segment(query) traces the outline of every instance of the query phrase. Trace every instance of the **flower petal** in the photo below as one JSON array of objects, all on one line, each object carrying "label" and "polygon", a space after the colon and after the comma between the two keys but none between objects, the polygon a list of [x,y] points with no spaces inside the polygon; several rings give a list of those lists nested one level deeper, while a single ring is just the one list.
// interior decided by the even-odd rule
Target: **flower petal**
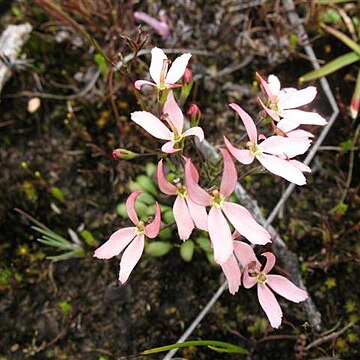
[{"label": "flower petal", "polygon": [[191,199],[188,195],[185,199],[192,219],[194,222],[196,227],[204,231],[208,231],[208,224],[207,226],[208,221],[208,217],[205,206],[199,205],[193,201]]},{"label": "flower petal", "polygon": [[[314,136],[313,134],[307,131],[300,129],[296,129],[298,130],[293,130],[289,132],[286,132],[286,136],[289,137],[302,137],[313,138]],[[285,132],[285,131],[278,126],[277,126],[279,129]]]},{"label": "flower petal", "polygon": [[171,66],[171,67],[168,72],[165,80],[167,84],[175,84],[183,75],[190,59],[191,58],[191,54],[190,53],[186,53],[175,59]]},{"label": "flower petal", "polygon": [[201,188],[195,180],[193,175],[194,171],[194,166],[191,161],[190,159],[186,159],[185,162],[185,176],[186,188],[188,192],[190,198],[196,203],[200,205],[207,206],[211,205],[211,197],[206,191]]},{"label": "flower petal", "polygon": [[252,247],[248,244],[244,242],[235,240],[233,241],[234,251],[234,252],[238,260],[243,268],[246,268],[250,263],[255,262],[257,269],[260,269],[261,265],[256,256]]},{"label": "flower petal", "polygon": [[260,81],[260,86],[261,90],[270,100],[274,98],[275,95],[272,90],[267,81],[263,79],[259,73],[256,73],[256,75]]},{"label": "flower petal", "polygon": [[166,114],[166,121],[174,126],[179,134],[182,134],[184,121],[183,120],[183,114],[180,108],[176,102],[174,96],[173,91],[169,91],[164,107],[163,112],[165,116]]},{"label": "flower petal", "polygon": [[213,207],[210,210],[208,218],[208,226],[209,236],[211,240],[213,246],[214,252],[214,257],[215,261],[219,264],[224,264],[229,258],[233,253],[233,242],[231,234],[229,225],[222,212],[220,209]]},{"label": "flower petal", "polygon": [[131,114],[131,120],[133,121],[156,138],[164,140],[172,140],[172,134],[168,128],[156,117],[150,113],[145,111],[137,111],[132,113]]},{"label": "flower petal", "polygon": [[249,211],[244,207],[238,204],[228,202],[224,202],[223,209],[224,213],[236,230],[240,232],[244,237],[254,244],[260,244],[262,245],[271,242],[271,237],[267,230],[266,230],[259,224],[255,220]]},{"label": "flower petal", "polygon": [[149,238],[155,238],[158,234],[160,230],[161,222],[161,210],[159,205],[157,201],[156,203],[156,208],[154,220],[152,222],[145,226],[145,235]]},{"label": "flower petal", "polygon": [[157,169],[157,177],[158,185],[159,187],[162,192],[168,195],[174,195],[177,193],[177,189],[175,185],[171,184],[166,178],[164,174],[163,167],[163,159],[161,159],[158,164]]},{"label": "flower petal", "polygon": [[285,92],[280,93],[279,98],[278,104],[279,108],[284,109],[291,109],[299,107],[309,103],[313,101],[316,95],[317,91],[315,87],[311,86],[301,90]]},{"label": "flower petal", "polygon": [[294,160],[290,160],[290,163],[302,172],[306,172],[311,173],[311,169],[306,165],[300,162],[301,161]]},{"label": "flower petal", "polygon": [[141,90],[141,88],[143,85],[147,85],[151,86],[156,87],[156,84],[153,83],[145,80],[138,80],[136,81],[135,81],[134,85],[137,90]]},{"label": "flower petal", "polygon": [[246,149],[239,149],[233,146],[224,135],[224,141],[226,146],[229,151],[240,163],[244,164],[248,164],[252,163],[255,157],[251,152],[250,150]]},{"label": "flower petal", "polygon": [[123,285],[127,280],[132,271],[138,262],[143,252],[144,246],[144,235],[138,235],[131,243],[126,249],[123,254],[120,263],[120,267],[119,280]]},{"label": "flower petal", "polygon": [[281,86],[279,79],[275,75],[271,74],[268,78],[268,85],[271,90],[272,93],[274,97],[277,97],[279,94]]},{"label": "flower petal", "polygon": [[296,109],[291,109],[293,110],[282,110],[281,115],[285,120],[292,121],[300,125],[300,124],[309,125],[320,125],[322,126],[327,124],[327,121],[319,114],[315,112],[312,112],[304,111]]},{"label": "flower petal", "polygon": [[178,194],[174,203],[173,208],[173,214],[177,225],[178,231],[179,236],[181,240],[187,240],[190,236],[194,228],[194,224],[192,219],[188,208],[184,198]]},{"label": "flower petal", "polygon": [[270,252],[266,252],[261,254],[262,256],[266,257],[266,263],[262,271],[265,275],[266,274],[271,271],[275,264],[276,260],[276,258],[274,254]]},{"label": "flower petal", "polygon": [[136,213],[135,207],[135,203],[136,199],[142,192],[141,190],[136,190],[129,196],[126,202],[126,207],[127,213],[131,221],[136,225],[137,225],[139,221],[138,217]]},{"label": "flower petal", "polygon": [[239,265],[234,255],[231,255],[227,262],[221,265],[223,271],[227,280],[228,284],[229,292],[233,295],[237,292],[241,284],[241,274],[240,270]]},{"label": "flower petal", "polygon": [[262,308],[265,312],[269,320],[272,327],[277,329],[281,325],[282,317],[282,311],[278,302],[274,295],[268,287],[264,284],[258,283],[257,287],[257,291],[259,302]]},{"label": "flower petal", "polygon": [[182,135],[182,137],[185,137],[193,135],[197,137],[201,143],[204,139],[204,133],[202,128],[200,127],[192,127],[185,131]]},{"label": "flower petal", "polygon": [[226,198],[230,196],[234,191],[236,186],[237,180],[237,174],[235,166],[231,156],[229,152],[225,149],[220,149],[221,152],[223,156],[223,163],[224,163],[221,183],[220,188],[220,193]]},{"label": "flower petal", "polygon": [[247,132],[249,138],[253,143],[257,144],[257,130],[254,122],[250,116],[238,105],[236,103],[232,103],[228,105],[238,113],[243,122]]},{"label": "flower petal", "polygon": [[285,179],[298,185],[306,185],[306,179],[300,170],[289,161],[272,155],[262,154],[257,156],[257,158],[262,165],[269,171],[284,178]]},{"label": "flower petal", "polygon": [[267,275],[266,284],[273,290],[280,295],[289,300],[298,303],[307,299],[308,295],[305,291],[294,285],[291,281],[284,277],[279,275]]},{"label": "flower petal", "polygon": [[164,153],[171,154],[177,152],[181,150],[181,148],[175,148],[176,141],[171,140],[171,141],[166,142],[161,148],[161,149]]},{"label": "flower petal", "polygon": [[257,281],[256,277],[252,277],[249,272],[249,267],[247,266],[244,271],[243,276],[243,284],[246,289],[248,289],[254,286],[257,282]]},{"label": "flower petal", "polygon": [[268,108],[262,101],[259,97],[258,99],[261,105],[267,114],[269,116],[274,120],[278,122],[280,119],[280,117],[277,112],[273,110]]},{"label": "flower petal", "polygon": [[295,157],[295,156],[303,154],[307,151],[311,144],[311,140],[305,137],[299,137],[292,138],[280,136],[271,136],[259,144],[261,150],[266,153],[283,157],[285,155],[289,158]]},{"label": "flower petal", "polygon": [[163,50],[156,47],[152,49],[151,54],[151,61],[149,70],[151,78],[152,78],[157,85],[161,84],[160,83],[160,77],[164,62],[164,60],[167,60],[167,57]]},{"label": "flower petal", "polygon": [[108,241],[107,241],[94,252],[94,257],[101,259],[109,259],[121,253],[126,246],[133,240],[136,235],[136,228],[134,227],[121,228],[123,229],[118,230],[111,235]]}]

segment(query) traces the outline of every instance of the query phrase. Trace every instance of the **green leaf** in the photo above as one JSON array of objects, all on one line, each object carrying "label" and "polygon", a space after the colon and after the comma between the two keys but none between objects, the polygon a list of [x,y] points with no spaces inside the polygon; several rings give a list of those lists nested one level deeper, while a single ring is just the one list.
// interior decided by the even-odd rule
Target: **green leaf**
[{"label": "green leaf", "polygon": [[194,341],[189,341],[177,343],[160,347],[149,349],[142,352],[141,351],[141,355],[148,355],[168,351],[174,349],[187,347],[194,346],[206,346],[212,350],[219,352],[224,352],[241,354],[245,355],[248,354],[248,351],[242,347],[229,343],[220,341],[208,340],[196,340]]},{"label": "green leaf", "polygon": [[157,169],[157,166],[155,164],[151,163],[147,163],[145,167],[145,170],[148,177],[150,177],[154,174]]},{"label": "green leaf", "polygon": [[193,241],[191,240],[185,240],[187,241],[183,242],[180,248],[180,254],[183,260],[187,262],[190,262],[192,259],[194,253],[195,245]]},{"label": "green leaf", "polygon": [[162,218],[165,223],[168,224],[175,222],[175,220],[172,209],[168,211],[167,211],[162,214]]},{"label": "green leaf", "polygon": [[117,212],[122,218],[127,219],[128,217],[127,211],[126,208],[126,204],[124,203],[122,203],[117,206]]},{"label": "green leaf", "polygon": [[159,235],[159,238],[163,240],[167,240],[171,238],[172,238],[173,234],[172,235],[172,230],[168,227],[160,231],[158,237]]},{"label": "green leaf", "polygon": [[210,241],[208,238],[204,237],[200,237],[194,240],[196,241],[196,242],[201,249],[206,252],[211,252],[212,250],[211,246]]},{"label": "green leaf", "polygon": [[156,202],[154,197],[148,193],[147,192],[143,192],[138,196],[137,201],[137,202],[141,202],[148,205],[152,205]]},{"label": "green leaf", "polygon": [[342,68],[355,62],[360,60],[360,56],[354,52],[350,52],[335,59],[323,66],[306,74],[299,78],[299,82],[301,83],[309,81],[314,80],[332,73]]},{"label": "green leaf", "polygon": [[84,240],[87,245],[92,246],[97,246],[99,244],[97,240],[95,239],[90,231],[86,229],[85,229],[80,232],[81,237],[84,239]]},{"label": "green leaf", "polygon": [[108,69],[109,70],[107,62],[105,58],[102,54],[98,53],[97,52],[94,56],[94,60],[98,67],[101,73],[104,77],[106,77],[108,73]]},{"label": "green leaf", "polygon": [[162,241],[155,241],[151,242],[146,246],[145,251],[148,255],[155,257],[160,257],[166,255],[172,248],[173,247],[171,243]]},{"label": "green leaf", "polygon": [[141,190],[142,190],[156,196],[158,192],[156,187],[154,183],[148,176],[144,175],[138,175],[136,179],[136,183],[139,184]]},{"label": "green leaf", "polygon": [[65,201],[65,197],[63,191],[59,188],[54,186],[54,187],[50,188],[52,189],[50,190],[53,197],[60,202],[64,203]]},{"label": "green leaf", "polygon": [[341,32],[328,26],[324,24],[321,24],[322,27],[328,32],[334,36],[346,45],[352,50],[360,56],[360,45],[358,44],[349,37]]}]

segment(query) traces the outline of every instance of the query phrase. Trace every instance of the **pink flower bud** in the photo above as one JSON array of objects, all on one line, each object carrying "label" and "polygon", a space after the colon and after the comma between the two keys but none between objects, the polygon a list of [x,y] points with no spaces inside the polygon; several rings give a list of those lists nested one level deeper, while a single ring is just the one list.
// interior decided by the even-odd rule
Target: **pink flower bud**
[{"label": "pink flower bud", "polygon": [[183,84],[187,84],[191,82],[192,82],[193,78],[192,72],[190,68],[188,67],[186,67],[185,71],[182,77],[182,82]]},{"label": "pink flower bud", "polygon": [[198,106],[194,103],[191,103],[189,107],[187,113],[188,116],[190,120],[191,126],[197,126],[199,123],[201,116],[201,112]]},{"label": "pink flower bud", "polygon": [[118,148],[119,149],[115,149],[112,153],[112,158],[115,160],[130,160],[135,158],[139,156],[139,154],[133,152],[126,149]]}]

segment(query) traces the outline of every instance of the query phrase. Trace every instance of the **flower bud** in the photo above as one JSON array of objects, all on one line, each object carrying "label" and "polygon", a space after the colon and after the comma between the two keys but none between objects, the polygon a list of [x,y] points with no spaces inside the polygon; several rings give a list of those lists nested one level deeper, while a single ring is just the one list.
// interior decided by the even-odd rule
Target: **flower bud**
[{"label": "flower bud", "polygon": [[112,158],[115,160],[130,160],[135,158],[139,156],[139,154],[133,152],[126,149],[119,148],[112,151]]},{"label": "flower bud", "polygon": [[198,106],[194,103],[191,103],[189,107],[187,112],[188,118],[189,116],[191,126],[197,126],[199,123],[201,116],[201,112]]},{"label": "flower bud", "polygon": [[192,82],[193,81],[193,77],[191,69],[188,67],[186,67],[185,71],[182,77],[182,83],[184,84],[188,84]]}]

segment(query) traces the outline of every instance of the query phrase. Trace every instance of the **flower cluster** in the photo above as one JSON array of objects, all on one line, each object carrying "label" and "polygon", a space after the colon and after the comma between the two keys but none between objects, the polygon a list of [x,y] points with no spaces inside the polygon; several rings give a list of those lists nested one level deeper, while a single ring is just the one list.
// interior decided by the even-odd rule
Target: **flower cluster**
[{"label": "flower cluster", "polygon": [[[161,148],[163,153],[157,167],[157,177],[159,189],[167,195],[176,197],[173,204],[173,213],[179,237],[183,241],[188,240],[195,228],[208,233],[216,262],[221,266],[227,280],[230,293],[235,294],[243,283],[244,288],[250,288],[257,284],[257,292],[260,304],[273,327],[277,328],[281,325],[282,312],[272,290],[290,301],[296,302],[305,301],[307,294],[283,276],[268,274],[275,264],[275,256],[269,252],[261,254],[267,259],[263,269],[253,249],[254,245],[264,245],[271,242],[271,237],[267,230],[259,224],[245,207],[230,200],[238,180],[234,159],[245,165],[250,164],[256,159],[270,172],[298,185],[307,183],[303,172],[310,172],[310,168],[294,158],[305,153],[310,146],[313,135],[309,132],[298,127],[302,125],[323,125],[327,122],[319,114],[295,109],[312,101],[316,94],[316,88],[310,87],[300,90],[289,88],[281,89],[280,82],[276,76],[270,75],[267,81],[257,74],[261,88],[266,98],[259,101],[269,125],[271,133],[268,137],[258,133],[254,120],[237,104],[233,103],[229,106],[240,116],[249,139],[235,146],[224,136],[224,146],[220,149],[223,160],[222,176],[218,187],[209,184],[207,189],[199,185],[205,183],[193,161],[184,155],[184,150],[189,143],[186,138],[194,136],[201,142],[204,138],[204,130],[198,126],[201,113],[197,106],[193,104],[187,114],[196,120],[189,122],[194,126],[184,129],[184,115],[176,99],[176,89],[182,85],[177,82],[184,76],[191,54],[184,54],[177,58],[169,69],[170,62],[164,52],[158,48],[153,48],[150,67],[150,75],[154,82],[139,80],[135,82],[135,88],[139,90],[146,84],[155,87],[158,95],[160,112],[156,116],[146,111],[136,111],[131,114],[131,120],[157,139],[166,141]],[[147,223],[139,220],[134,207],[135,201],[141,191],[135,191],[129,196],[126,206],[129,217],[135,226],[121,229],[115,232],[106,243],[96,250],[94,256],[101,259],[108,259],[123,252],[120,264],[119,281],[125,283],[141,256],[144,248],[145,238],[154,239],[161,229],[161,211],[157,203],[155,217]],[[164,157],[178,168],[179,177],[171,182],[165,174]],[[124,152],[142,156],[123,149],[118,149]],[[241,235],[245,241],[237,240]]]}]

